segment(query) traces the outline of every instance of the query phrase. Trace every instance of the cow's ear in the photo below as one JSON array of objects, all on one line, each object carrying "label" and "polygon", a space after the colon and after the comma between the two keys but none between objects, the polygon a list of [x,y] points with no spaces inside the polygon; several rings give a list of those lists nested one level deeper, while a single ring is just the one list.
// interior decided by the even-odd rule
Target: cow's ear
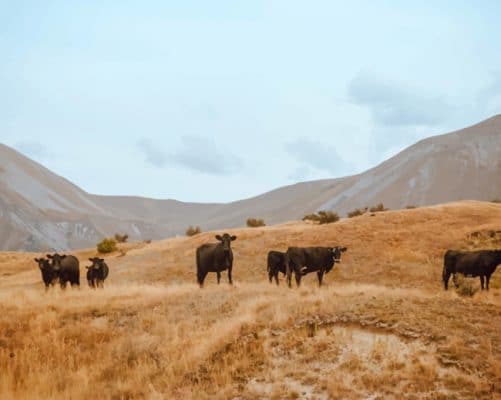
[{"label": "cow's ear", "polygon": [[92,262],[95,260],[92,258],[87,259]]},{"label": "cow's ear", "polygon": [[34,259],[38,264],[39,260],[38,258],[34,258]]},{"label": "cow's ear", "polygon": [[347,251],[347,247],[343,247],[339,250],[342,252],[346,252]]},{"label": "cow's ear", "polygon": [[62,255],[61,258],[62,259],[66,258],[68,256],[66,255]]},{"label": "cow's ear", "polygon": [[54,257],[52,255],[48,254],[46,254],[47,258],[51,259]]},{"label": "cow's ear", "polygon": [[99,259],[100,262],[104,262],[105,260],[102,258]]},{"label": "cow's ear", "polygon": [[233,235],[230,237],[231,241],[233,241],[237,239],[237,236]]},{"label": "cow's ear", "polygon": [[85,266],[86,269],[89,269],[93,266]]},{"label": "cow's ear", "polygon": [[220,241],[222,241],[222,237],[218,234],[219,235],[215,235],[215,238]]}]

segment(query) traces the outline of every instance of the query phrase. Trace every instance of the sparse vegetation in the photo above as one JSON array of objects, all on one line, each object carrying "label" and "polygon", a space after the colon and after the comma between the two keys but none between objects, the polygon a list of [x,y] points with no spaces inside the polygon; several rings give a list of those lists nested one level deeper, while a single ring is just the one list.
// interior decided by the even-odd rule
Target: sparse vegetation
[{"label": "sparse vegetation", "polygon": [[338,214],[336,212],[330,211],[318,211],[317,213],[309,214],[304,216],[302,220],[305,221],[312,221],[317,222],[320,224],[325,224],[337,222],[340,218]]},{"label": "sparse vegetation", "polygon": [[[467,202],[420,208],[415,212],[394,211],[383,218],[363,218],[326,226],[289,223],[273,227],[271,234],[242,229],[230,231],[239,237],[235,244],[234,289],[216,283],[216,277],[210,278],[202,291],[194,283],[194,241],[180,238],[156,241],[154,246],[119,245],[119,249],[135,249],[123,257],[109,257],[109,285],[97,292],[83,285],[80,290],[53,288],[46,293],[31,253],[0,253],[0,391],[2,399],[87,399],[97,396],[104,400],[118,399],[299,398],[416,398],[488,399],[501,397],[501,342],[499,338],[501,295],[501,270],[492,275],[490,292],[479,291],[479,278],[468,279],[477,293],[460,298],[451,285],[445,292],[441,278],[444,249],[470,247],[466,240],[497,240],[501,210],[484,203]],[[315,273],[305,276],[300,290],[268,284],[263,262],[269,249],[282,249],[287,245],[321,245],[325,243],[341,244],[349,247],[341,262],[324,279],[325,286],[318,290]],[[93,255],[93,248],[74,252],[82,262]]]},{"label": "sparse vegetation", "polygon": [[408,205],[407,204],[406,209],[415,209],[418,207],[414,205]]},{"label": "sparse vegetation", "polygon": [[495,203],[501,203],[501,199],[494,199],[490,202]]},{"label": "sparse vegetation", "polygon": [[117,250],[117,243],[115,239],[111,238],[106,238],[101,241],[101,242],[97,244],[97,251],[104,254],[106,253],[110,253]]},{"label": "sparse vegetation", "polygon": [[114,237],[117,243],[123,243],[127,242],[129,236],[127,235],[129,234],[123,234],[115,233]]},{"label": "sparse vegetation", "polygon": [[366,213],[368,209],[367,207],[363,208],[358,208],[351,211],[347,213],[348,218],[352,218],[355,217],[360,216]]},{"label": "sparse vegetation", "polygon": [[265,222],[264,219],[256,218],[248,218],[246,222],[246,225],[249,227],[260,227],[265,226]]},{"label": "sparse vegetation", "polygon": [[186,236],[194,236],[201,233],[201,228],[198,226],[189,226],[186,230],[185,232]]},{"label": "sparse vegetation", "polygon": [[371,207],[370,208],[369,210],[371,213],[380,212],[388,211],[389,209],[384,207],[383,203],[380,203],[375,206]]},{"label": "sparse vegetation", "polygon": [[457,285],[456,291],[460,296],[467,297],[472,297],[478,290],[475,284],[478,280],[478,278],[473,279],[467,278],[460,274],[457,274],[453,279],[454,284]]}]

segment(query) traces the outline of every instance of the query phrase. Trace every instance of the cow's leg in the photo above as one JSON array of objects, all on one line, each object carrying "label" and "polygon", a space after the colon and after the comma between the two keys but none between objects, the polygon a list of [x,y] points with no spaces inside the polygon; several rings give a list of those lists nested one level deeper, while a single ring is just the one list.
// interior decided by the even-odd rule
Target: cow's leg
[{"label": "cow's leg", "polygon": [[318,281],[319,283],[319,287],[321,287],[324,273],[324,271],[322,268],[321,270],[317,272]]},{"label": "cow's leg", "polygon": [[232,279],[232,267],[231,265],[228,269],[228,280],[230,285],[232,285],[233,284]]},{"label": "cow's leg", "polygon": [[490,279],[490,275],[486,275],[486,290],[489,291],[489,285]]},{"label": "cow's leg", "polygon": [[220,284],[221,274],[221,272],[219,271],[217,271],[217,283]]},{"label": "cow's leg", "polygon": [[205,278],[207,274],[207,271],[198,271],[197,274],[197,280],[199,284],[199,285],[202,289],[204,282]]},{"label": "cow's leg", "polygon": [[302,275],[301,271],[295,271],[295,279],[297,287],[299,287],[301,282]]},{"label": "cow's leg", "polygon": [[286,258],[286,280],[289,288],[291,288],[292,270],[292,266],[289,264],[291,264],[287,257]]},{"label": "cow's leg", "polygon": [[444,285],[445,290],[448,290],[448,284],[450,277],[451,274],[448,272],[447,271],[444,275],[443,279]]},{"label": "cow's leg", "polygon": [[276,282],[277,287],[279,285],[279,281],[278,277],[279,273],[278,271],[279,270],[275,271],[274,278]]},{"label": "cow's leg", "polygon": [[482,290],[484,290],[484,275],[480,275],[481,289]]},{"label": "cow's leg", "polygon": [[444,267],[443,272],[443,279],[444,289],[447,290],[448,290],[448,284],[451,274],[447,269],[448,268]]},{"label": "cow's leg", "polygon": [[270,285],[272,283],[274,275],[273,271],[270,268],[268,271]]}]

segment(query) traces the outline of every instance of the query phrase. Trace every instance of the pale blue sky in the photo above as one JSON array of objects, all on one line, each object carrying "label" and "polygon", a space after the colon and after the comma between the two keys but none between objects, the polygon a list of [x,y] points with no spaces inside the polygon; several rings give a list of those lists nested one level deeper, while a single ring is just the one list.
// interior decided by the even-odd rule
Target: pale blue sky
[{"label": "pale blue sky", "polygon": [[193,201],[228,201],[243,198],[298,181],[335,177],[360,172],[424,137],[461,128],[501,112],[501,3],[494,1],[437,1],[418,6],[417,2],[377,1],[341,2],[333,1],[79,1],[0,1],[0,139],[92,193],[137,195]]}]

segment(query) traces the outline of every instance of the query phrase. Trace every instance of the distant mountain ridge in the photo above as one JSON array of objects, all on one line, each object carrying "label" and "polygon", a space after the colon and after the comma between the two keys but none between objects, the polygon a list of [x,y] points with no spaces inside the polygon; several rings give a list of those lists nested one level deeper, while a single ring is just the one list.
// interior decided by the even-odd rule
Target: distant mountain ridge
[{"label": "distant mountain ridge", "polygon": [[228,228],[242,226],[249,216],[264,218],[267,223],[276,223],[299,219],[307,213],[322,209],[332,209],[343,215],[354,208],[368,206],[381,202],[391,208],[402,208],[408,205],[426,205],[466,199],[489,200],[501,197],[501,116],[495,116],[480,123],[458,131],[422,140],[366,172],[348,177],[306,182],[283,187],[252,198],[224,204],[185,203],[173,200],[158,200],[127,196],[106,196],[92,195],[7,146],[0,144],[0,250],[21,250],[34,251],[55,249],[62,250],[93,246],[101,239],[116,232],[127,232],[132,240],[157,239],[184,233],[187,225],[200,225],[203,230]]}]

